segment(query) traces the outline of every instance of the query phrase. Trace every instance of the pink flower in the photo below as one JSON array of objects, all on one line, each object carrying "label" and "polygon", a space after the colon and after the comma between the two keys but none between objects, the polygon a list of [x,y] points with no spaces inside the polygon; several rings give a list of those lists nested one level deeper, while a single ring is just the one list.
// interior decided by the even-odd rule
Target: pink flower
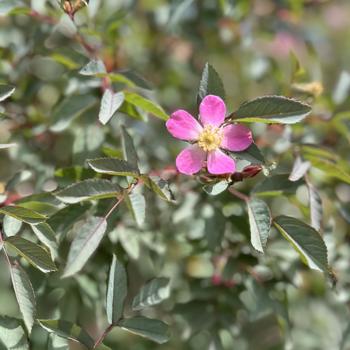
[{"label": "pink flower", "polygon": [[224,102],[220,97],[213,95],[208,95],[202,101],[199,108],[200,124],[194,117],[184,110],[176,110],[165,124],[170,134],[176,138],[182,140],[188,141],[192,144],[185,149],[176,157],[176,164],[178,171],[184,174],[189,175],[197,173],[205,166],[205,161],[209,173],[217,175],[235,172],[235,161],[220,149],[231,151],[242,151],[248,148],[253,141],[251,132],[246,126],[235,124],[223,125],[226,114],[226,107]]}]

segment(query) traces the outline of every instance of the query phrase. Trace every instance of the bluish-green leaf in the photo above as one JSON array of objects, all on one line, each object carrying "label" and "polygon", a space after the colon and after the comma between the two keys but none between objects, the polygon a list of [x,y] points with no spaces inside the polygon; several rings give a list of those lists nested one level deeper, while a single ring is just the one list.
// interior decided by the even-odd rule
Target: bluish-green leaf
[{"label": "bluish-green leaf", "polygon": [[294,194],[299,186],[304,182],[300,180],[293,182],[289,180],[289,174],[278,174],[269,177],[260,183],[259,183],[254,187],[252,192],[257,195],[262,196],[278,196],[284,194]]},{"label": "bluish-green leaf", "polygon": [[281,96],[265,96],[243,103],[230,117],[233,121],[246,122],[276,123],[291,124],[299,122],[311,113],[311,107],[308,105],[299,101]]},{"label": "bluish-green leaf", "polygon": [[5,239],[5,244],[6,248],[10,248],[20,255],[35,267],[45,273],[58,270],[55,265],[47,251],[40,246],[19,236],[13,236]]},{"label": "bluish-green leaf", "polygon": [[91,60],[91,61],[87,63],[84,67],[81,68],[79,72],[81,75],[90,76],[96,75],[98,74],[102,74],[106,73],[106,68],[102,60]]},{"label": "bluish-green leaf", "polygon": [[274,219],[274,225],[283,236],[291,243],[293,247],[299,254],[303,262],[311,268],[314,269],[329,273],[329,270],[326,246],[321,236],[314,228],[297,219],[286,216],[279,216]]},{"label": "bluish-green leaf", "polygon": [[76,227],[77,231],[76,235],[71,245],[68,256],[67,263],[65,268],[63,277],[68,277],[73,275],[80,271],[98,247],[105,233],[107,226],[107,222],[105,218],[92,216],[87,219],[80,227]]},{"label": "bluish-green leaf", "polygon": [[98,173],[111,175],[122,176],[130,176],[135,177],[139,176],[139,172],[138,167],[124,160],[113,158],[100,158],[88,160],[88,163],[91,168]]},{"label": "bluish-green leaf", "polygon": [[155,278],[143,286],[139,292],[133,300],[132,305],[133,310],[136,311],[141,310],[148,307],[156,305],[160,303],[169,297],[170,293],[170,287],[169,282],[170,282],[168,278]]},{"label": "bluish-green leaf", "polygon": [[40,319],[42,320],[38,320],[39,324],[46,330],[51,333],[53,333],[61,337],[75,341],[80,343],[84,345],[89,349],[93,349],[94,341],[88,333],[83,329],[77,325],[70,322],[65,321],[61,320],[46,320]]},{"label": "bluish-green leaf", "polygon": [[227,188],[229,184],[227,181],[223,180],[224,181],[220,181],[213,184],[208,184],[204,186],[203,185],[203,190],[208,194],[214,196],[215,196],[225,191]]},{"label": "bluish-green leaf", "polygon": [[58,256],[58,244],[56,239],[55,234],[50,225],[46,223],[41,223],[37,225],[31,225],[31,227],[33,231],[37,237],[43,244],[49,248],[51,254],[52,260],[56,260]]},{"label": "bluish-green leaf", "polygon": [[3,229],[7,237],[12,236],[13,236],[17,234],[20,230],[22,226],[22,221],[19,220],[11,216],[6,215],[4,216],[3,225]]},{"label": "bluish-green leaf", "polygon": [[127,195],[126,200],[128,207],[138,226],[140,226],[140,227],[144,224],[146,212],[146,202],[144,196],[140,193],[135,192],[131,192],[131,193]]},{"label": "bluish-green leaf", "polygon": [[163,322],[159,320],[147,318],[142,316],[126,319],[121,320],[118,325],[122,328],[133,333],[144,337],[154,341],[160,344],[166,343],[169,339],[168,329],[168,325]]},{"label": "bluish-green leaf", "polygon": [[27,337],[20,321],[14,318],[4,316],[0,316],[0,349],[5,350],[29,350],[29,346],[28,342]]},{"label": "bluish-green leaf", "polygon": [[104,93],[102,98],[101,103],[99,114],[99,121],[104,125],[108,123],[108,122],[123,103],[124,101],[124,93],[122,92],[115,93],[107,88]]},{"label": "bluish-green leaf", "polygon": [[23,317],[23,319],[29,334],[30,334],[34,323],[36,311],[36,303],[35,294],[32,285],[28,276],[26,272],[18,265],[11,265],[10,269],[13,288],[14,289],[19,308]]},{"label": "bluish-green leaf", "polygon": [[70,125],[72,121],[94,105],[97,100],[93,95],[73,95],[63,100],[55,109],[51,117],[52,123],[50,129],[54,132],[62,132]]},{"label": "bluish-green leaf", "polygon": [[136,150],[132,139],[128,132],[124,126],[121,127],[122,133],[122,144],[124,160],[125,160],[129,163],[137,168],[138,168],[138,158]]},{"label": "bluish-green leaf", "polygon": [[55,193],[55,196],[60,200],[65,203],[72,204],[87,200],[106,198],[112,198],[116,196],[124,190],[117,184],[111,182],[111,181],[103,179],[88,179],[83,181],[76,183],[66,188]]},{"label": "bluish-green leaf", "polygon": [[108,322],[111,324],[116,325],[122,316],[124,307],[124,302],[127,295],[127,278],[126,271],[123,265],[120,263],[114,254],[112,262],[110,269],[107,292],[106,307]]},{"label": "bluish-green leaf", "polygon": [[271,226],[271,214],[269,209],[266,203],[258,198],[253,198],[249,200],[248,199],[247,204],[250,228],[251,238],[251,243],[254,248],[260,253],[264,253],[264,248],[266,244],[269,234]]}]

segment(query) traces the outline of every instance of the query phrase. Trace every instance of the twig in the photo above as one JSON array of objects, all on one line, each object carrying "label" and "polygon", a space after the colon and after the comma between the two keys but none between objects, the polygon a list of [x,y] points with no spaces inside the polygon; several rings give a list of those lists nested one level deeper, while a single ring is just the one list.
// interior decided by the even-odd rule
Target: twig
[{"label": "twig", "polygon": [[113,328],[114,327],[113,325],[109,325],[102,334],[97,340],[94,345],[93,349],[97,349],[99,345],[103,342],[106,337]]},{"label": "twig", "polygon": [[248,202],[250,199],[250,197],[240,192],[233,187],[229,187],[228,191],[235,196],[240,199],[246,202]]}]

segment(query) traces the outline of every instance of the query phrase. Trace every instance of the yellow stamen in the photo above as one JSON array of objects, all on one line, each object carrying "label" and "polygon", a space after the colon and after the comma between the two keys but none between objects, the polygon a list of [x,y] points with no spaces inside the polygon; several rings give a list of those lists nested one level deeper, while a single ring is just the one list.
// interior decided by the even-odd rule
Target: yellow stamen
[{"label": "yellow stamen", "polygon": [[203,130],[200,135],[198,141],[198,146],[204,150],[204,151],[209,152],[214,150],[220,147],[222,140],[223,137],[222,130],[218,128],[214,127],[210,125],[207,125]]}]

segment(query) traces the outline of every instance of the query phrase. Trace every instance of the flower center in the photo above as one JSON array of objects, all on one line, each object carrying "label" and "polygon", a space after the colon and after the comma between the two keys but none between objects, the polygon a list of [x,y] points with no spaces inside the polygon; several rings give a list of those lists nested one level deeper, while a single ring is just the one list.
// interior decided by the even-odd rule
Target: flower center
[{"label": "flower center", "polygon": [[207,125],[203,130],[200,135],[198,141],[198,146],[207,152],[212,151],[220,147],[222,140],[223,137],[222,130],[218,128],[214,127],[210,125]]}]

